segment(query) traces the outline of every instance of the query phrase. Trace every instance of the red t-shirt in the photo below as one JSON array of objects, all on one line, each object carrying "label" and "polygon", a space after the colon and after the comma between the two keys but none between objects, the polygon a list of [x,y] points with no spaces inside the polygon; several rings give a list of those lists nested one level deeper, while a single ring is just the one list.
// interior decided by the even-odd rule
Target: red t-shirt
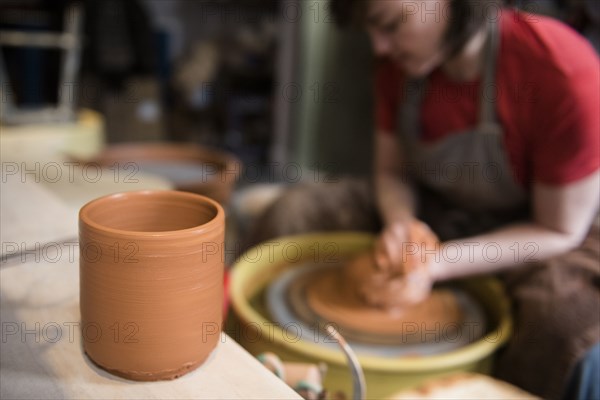
[{"label": "red t-shirt", "polygon": [[[496,92],[489,92],[497,98],[496,109],[497,117],[504,129],[505,146],[513,172],[525,187],[534,181],[549,184],[566,184],[584,177],[600,168],[600,61],[593,48],[572,29],[558,21],[552,19],[505,9],[501,15],[501,42],[496,79]],[[452,81],[438,67],[429,77],[428,87],[421,111],[421,139],[426,142],[432,142],[454,132],[475,126],[478,120],[479,100],[479,82],[456,83]],[[404,80],[401,72],[389,61],[384,60],[378,66],[376,80],[376,119],[379,130],[394,132],[398,113],[398,104]]]}]

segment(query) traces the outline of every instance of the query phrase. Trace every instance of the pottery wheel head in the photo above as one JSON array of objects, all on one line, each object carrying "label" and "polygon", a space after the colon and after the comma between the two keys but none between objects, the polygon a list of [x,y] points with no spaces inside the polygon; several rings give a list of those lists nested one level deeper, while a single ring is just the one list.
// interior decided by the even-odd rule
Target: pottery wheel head
[{"label": "pottery wheel head", "polygon": [[[406,343],[409,335],[419,341],[422,335],[414,334],[422,331],[433,332],[462,324],[464,316],[454,291],[447,289],[435,289],[427,300],[412,307],[400,309],[389,309],[374,307],[366,304],[352,283],[357,275],[349,276],[346,265],[335,267],[314,268],[310,273],[298,275],[289,285],[288,300],[291,307],[304,322],[321,324],[334,323],[340,332],[347,338],[368,343]],[[431,338],[438,336],[430,334]]]}]

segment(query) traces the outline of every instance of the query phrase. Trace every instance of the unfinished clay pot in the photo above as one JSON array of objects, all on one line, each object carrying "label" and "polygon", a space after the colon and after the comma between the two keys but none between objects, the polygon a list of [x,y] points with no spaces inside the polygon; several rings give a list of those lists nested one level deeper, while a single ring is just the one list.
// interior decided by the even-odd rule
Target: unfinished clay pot
[{"label": "unfinished clay pot", "polygon": [[80,265],[80,301],[83,347],[88,356],[99,366],[114,374],[136,380],[153,380],[174,379],[194,369],[204,362],[219,341],[222,321],[224,211],[216,201],[197,194],[173,191],[142,191],[116,194],[97,199],[85,205],[79,215]]}]

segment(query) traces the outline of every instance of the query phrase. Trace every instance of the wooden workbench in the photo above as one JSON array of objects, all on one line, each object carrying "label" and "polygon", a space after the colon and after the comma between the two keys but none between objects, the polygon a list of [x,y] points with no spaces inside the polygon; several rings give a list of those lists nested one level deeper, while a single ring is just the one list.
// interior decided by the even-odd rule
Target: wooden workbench
[{"label": "wooden workbench", "polygon": [[[59,186],[30,182],[12,176],[0,182],[2,232],[2,256],[0,272],[0,313],[2,328],[0,352],[0,398],[59,399],[176,399],[300,399],[298,395],[266,369],[229,337],[223,333],[220,343],[206,362],[198,369],[176,380],[156,382],[133,382],[113,376],[93,365],[83,353],[79,328],[79,278],[77,238],[77,208],[89,193],[89,185],[79,201],[65,202],[50,189],[61,190]],[[114,192],[117,188],[108,185],[105,191]]]}]

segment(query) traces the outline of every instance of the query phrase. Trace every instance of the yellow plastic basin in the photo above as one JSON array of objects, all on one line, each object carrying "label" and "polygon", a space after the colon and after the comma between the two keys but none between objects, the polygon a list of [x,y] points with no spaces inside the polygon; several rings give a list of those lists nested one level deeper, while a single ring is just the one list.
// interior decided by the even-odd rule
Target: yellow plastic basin
[{"label": "yellow plastic basin", "polygon": [[[307,262],[323,263],[330,262],[339,262],[371,247],[374,237],[368,234],[343,232],[303,235],[276,239],[248,250],[234,265],[231,276],[230,293],[233,312],[225,330],[250,352],[255,355],[265,351],[271,351],[279,355],[284,361],[325,362],[328,368],[324,386],[330,393],[340,390],[350,396],[352,385],[351,377],[343,352],[318,345],[325,337],[316,338],[315,343],[299,340],[293,330],[282,328],[270,320],[264,304],[264,290],[281,272]],[[455,283],[471,294],[484,308],[489,328],[482,338],[456,350],[434,355],[391,358],[372,356],[358,356],[359,361],[365,373],[368,398],[384,398],[402,389],[413,386],[437,376],[460,371],[489,372],[494,352],[508,340],[512,331],[512,322],[509,311],[509,303],[500,283],[492,278],[476,278]]]}]

